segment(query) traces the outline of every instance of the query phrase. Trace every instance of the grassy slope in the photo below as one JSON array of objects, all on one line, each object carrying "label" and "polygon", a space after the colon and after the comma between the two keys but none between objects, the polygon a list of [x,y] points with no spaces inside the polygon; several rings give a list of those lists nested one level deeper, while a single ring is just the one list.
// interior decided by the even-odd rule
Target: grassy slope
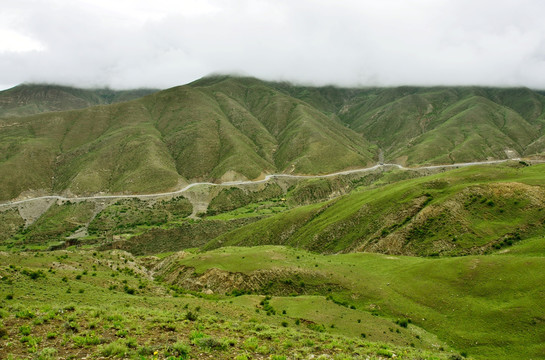
[{"label": "grassy slope", "polygon": [[107,89],[81,89],[64,86],[40,84],[24,84],[0,92],[0,118],[24,116],[53,111],[59,111],[84,108],[91,106],[127,101],[142,97],[157,91],[153,89],[142,89],[119,91]]},{"label": "grassy slope", "polygon": [[306,88],[277,83],[278,88],[310,103],[325,112],[335,114],[351,128],[363,134],[365,138],[378,144],[385,152],[386,159],[390,161],[405,161],[409,164],[462,162],[490,158],[505,158],[504,149],[512,149],[523,155],[543,153],[543,140],[535,141],[543,135],[545,116],[545,96],[526,88],[499,89],[471,87],[448,87],[426,88],[411,87],[355,89],[317,88]]},{"label": "grassy slope", "polygon": [[329,202],[301,207],[264,219],[226,234],[208,244],[206,248],[229,245],[283,244],[323,252],[372,251],[396,254],[413,254],[424,255],[481,253],[512,244],[520,239],[543,233],[545,197],[543,174],[545,166],[537,165],[526,167],[515,165],[501,165],[464,168],[435,175],[403,181],[377,188],[365,188]]},{"label": "grassy slope", "polygon": [[[11,199],[26,191],[87,193],[108,192],[150,192],[167,190],[187,181],[253,179],[269,172],[316,174],[369,165],[376,162],[378,147],[384,151],[386,160],[410,164],[449,163],[507,157],[505,150],[510,149],[521,155],[542,154],[545,134],[545,97],[528,89],[455,88],[420,88],[414,87],[355,89],[315,88],[269,83],[250,78],[225,77],[205,78],[188,85],[163,91],[129,102],[65,112],[55,112],[27,117],[0,120],[0,179],[4,185],[0,190],[0,199]],[[113,101],[116,95],[46,86],[40,94],[45,100],[52,98],[69,108],[77,98],[86,104]]]},{"label": "grassy slope", "polygon": [[[321,332],[307,328],[307,316],[298,309],[301,302],[312,302],[312,298],[271,298],[271,302],[279,311],[268,315],[260,303],[265,296],[230,297],[198,293],[194,296],[154,281],[134,257],[124,252],[68,252],[64,251],[38,254],[18,254],[10,257],[0,254],[0,293],[0,347],[5,358],[34,359],[80,358],[85,357],[145,359],[202,358],[224,359],[271,358],[279,359],[294,358],[300,359],[326,354],[339,359],[392,357],[394,353],[398,359],[446,359],[453,353],[430,350],[432,344],[442,344],[437,340],[422,333],[421,340],[415,338],[414,328],[388,332],[388,326],[399,328],[390,321],[373,317],[363,311],[349,310],[332,304],[331,314],[343,315],[352,322],[351,328],[339,325],[340,329],[321,326]],[[362,339],[359,333],[354,332],[356,327],[370,334],[370,339]],[[380,333],[373,339],[375,330],[383,329],[387,334]],[[417,348],[406,346],[407,341],[414,341]],[[318,304],[323,304],[324,299],[318,299]],[[287,309],[290,313],[285,314],[280,311]],[[356,322],[358,316],[365,321]]]},{"label": "grassy slope", "polygon": [[355,133],[347,129],[338,121],[330,118],[306,104],[275,90],[256,80],[228,78],[211,84],[195,84],[171,89],[134,101],[65,112],[54,112],[0,122],[0,142],[3,152],[0,161],[0,177],[4,185],[0,190],[0,199],[11,199],[28,190],[47,192],[95,193],[100,191],[115,192],[151,192],[172,189],[181,181],[244,178],[251,179],[256,178],[265,172],[325,173],[352,167],[363,167],[373,162],[374,148]]},{"label": "grassy slope", "polygon": [[[191,255],[179,261],[180,265],[195,267],[200,274],[211,267],[236,272],[250,273],[257,270],[291,268],[302,269],[325,275],[329,281],[347,289],[337,295],[360,309],[365,309],[395,318],[410,318],[414,323],[435,334],[456,348],[482,359],[540,358],[545,355],[542,338],[545,334],[545,325],[541,309],[545,306],[543,292],[544,274],[542,270],[545,265],[543,255],[544,237],[540,237],[514,246],[512,254],[461,257],[457,258],[428,259],[409,257],[396,257],[372,254],[319,255],[280,247],[225,248],[206,253]],[[317,302],[307,309],[325,308]],[[295,300],[289,307],[297,307]]]},{"label": "grassy slope", "polygon": [[407,156],[409,164],[462,162],[488,158],[505,158],[504,149],[512,149],[522,155],[532,153],[526,151],[526,147],[543,133],[544,106],[545,100],[542,96],[527,89],[448,88],[421,89],[415,88],[393,94],[379,94],[377,104],[370,108],[368,98],[361,102],[355,101],[341,118],[369,138],[374,138],[385,150],[387,159],[402,159]]}]

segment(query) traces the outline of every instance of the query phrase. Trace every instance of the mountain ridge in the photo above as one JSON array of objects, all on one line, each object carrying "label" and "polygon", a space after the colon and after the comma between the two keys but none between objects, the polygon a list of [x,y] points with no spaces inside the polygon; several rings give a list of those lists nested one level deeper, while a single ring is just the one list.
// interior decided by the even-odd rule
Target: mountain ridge
[{"label": "mountain ridge", "polygon": [[[167,191],[191,182],[246,180],[257,179],[271,173],[318,174],[370,166],[377,163],[379,150],[383,151],[385,161],[407,165],[447,164],[528,156],[542,156],[545,152],[545,96],[525,88],[502,89],[471,87],[409,87],[352,89],[329,87],[315,88],[229,76],[213,76],[127,101],[108,104],[99,103],[139,95],[135,93],[116,94],[71,91],[76,94],[56,107],[87,106],[80,109],[38,113],[28,116],[0,117],[0,177],[4,185],[0,190],[0,199],[7,200],[32,192],[86,195],[100,192],[135,193]],[[11,90],[0,92],[0,115],[10,111],[21,114],[29,110],[27,105],[9,107],[4,105]],[[35,105],[31,111],[50,110],[52,105],[42,107]]]}]

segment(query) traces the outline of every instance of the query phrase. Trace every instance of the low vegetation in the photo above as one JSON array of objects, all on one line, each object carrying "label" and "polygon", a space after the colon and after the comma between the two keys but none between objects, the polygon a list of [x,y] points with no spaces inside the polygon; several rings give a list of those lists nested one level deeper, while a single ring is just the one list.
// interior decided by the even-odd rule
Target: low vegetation
[{"label": "low vegetation", "polygon": [[[154,281],[140,260],[127,253],[118,251],[98,252],[82,252],[58,251],[42,253],[21,253],[11,256],[0,255],[1,293],[11,292],[12,297],[0,299],[1,328],[0,346],[6,359],[50,359],[70,357],[156,359],[198,359],[208,357],[219,359],[245,358],[300,359],[315,357],[342,359],[373,357],[377,358],[387,353],[400,359],[448,359],[457,354],[440,341],[424,336],[418,339],[409,331],[391,332],[386,327],[397,327],[393,322],[376,318],[366,313],[339,307],[339,316],[350,316],[350,328],[339,325],[332,327],[326,319],[319,319],[290,306],[303,300],[317,308],[322,298],[318,297],[295,298],[253,295],[208,295],[204,293],[180,293],[171,289],[168,283]],[[25,272],[40,272],[45,275],[27,281]],[[365,319],[358,323],[355,318]]]}]

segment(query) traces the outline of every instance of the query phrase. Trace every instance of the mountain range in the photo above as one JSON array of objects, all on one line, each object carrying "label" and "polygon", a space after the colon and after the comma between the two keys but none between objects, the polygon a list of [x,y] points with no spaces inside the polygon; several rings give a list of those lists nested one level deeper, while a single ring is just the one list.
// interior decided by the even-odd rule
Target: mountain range
[{"label": "mountain range", "polygon": [[212,76],[181,86],[161,91],[151,90],[115,91],[106,89],[88,90],[51,85],[22,85],[0,93],[0,200],[42,194],[146,193],[173,190],[191,182],[257,179],[271,173],[320,174],[374,165],[380,160],[411,166],[427,164],[445,164],[494,159],[543,156],[545,152],[545,97],[542,93],[525,88],[444,87],[349,88],[301,86],[233,76]]}]

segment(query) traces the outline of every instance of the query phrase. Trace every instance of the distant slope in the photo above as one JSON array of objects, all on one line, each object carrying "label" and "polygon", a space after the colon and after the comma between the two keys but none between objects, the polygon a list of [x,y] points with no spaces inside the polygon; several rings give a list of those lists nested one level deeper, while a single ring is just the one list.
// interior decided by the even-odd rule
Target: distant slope
[{"label": "distant slope", "polygon": [[0,91],[0,118],[32,115],[45,112],[54,111],[60,111],[85,108],[90,106],[108,104],[119,102],[128,101],[159,91],[155,89],[142,89],[118,91],[109,89],[82,89],[58,85],[36,84],[23,84],[7,90]]},{"label": "distant slope", "polygon": [[83,194],[101,192],[151,192],[168,190],[188,181],[211,180],[255,179],[264,173],[281,172],[315,174],[367,166],[376,162],[376,149],[358,134],[347,128],[338,120],[330,117],[299,100],[273,89],[260,80],[228,77],[212,79],[166,90],[134,101],[62,112],[52,112],[25,117],[0,120],[0,199],[12,199],[28,191]]},{"label": "distant slope", "polygon": [[[526,88],[504,89],[469,87],[440,87],[428,88],[410,87],[351,89],[305,87],[230,76],[214,76],[142,97],[148,90],[121,92],[102,90],[83,90],[56,86],[34,85],[20,86],[0,93],[0,200],[16,198],[22,194],[51,193],[86,194],[100,192],[156,192],[170,190],[188,182],[255,179],[270,173],[321,174],[376,164],[381,150],[386,161],[408,165],[439,164],[545,155],[545,96]],[[113,103],[136,97],[133,101]]]},{"label": "distant slope", "polygon": [[512,150],[514,155],[524,156],[545,153],[544,141],[539,138],[545,135],[545,97],[541,93],[525,88],[504,89],[475,87],[441,87],[427,88],[413,87],[350,89],[340,89],[332,87],[316,88],[300,87],[282,83],[275,85],[278,89],[304,100],[323,111],[338,117],[343,123],[383,149],[387,161],[412,165],[421,164],[465,162],[479,160],[508,158],[504,150]]},{"label": "distant slope", "polygon": [[382,187],[357,192],[323,203],[301,207],[261,220],[225,234],[207,245],[207,249],[223,246],[287,245],[324,253],[365,251],[395,254],[431,256],[436,255],[463,255],[489,252],[511,245],[521,239],[544,234],[545,212],[541,211],[545,206],[545,165],[535,165],[527,167],[511,165],[471,167],[425,177],[403,181]]}]

